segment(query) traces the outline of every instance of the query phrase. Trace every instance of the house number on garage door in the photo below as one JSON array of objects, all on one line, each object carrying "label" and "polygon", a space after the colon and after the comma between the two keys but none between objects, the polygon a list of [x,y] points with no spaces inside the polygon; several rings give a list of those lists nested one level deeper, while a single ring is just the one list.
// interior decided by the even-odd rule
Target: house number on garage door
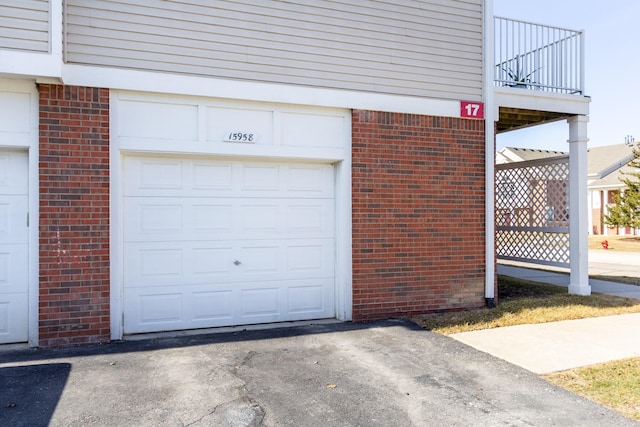
[{"label": "house number on garage door", "polygon": [[223,141],[228,142],[249,143],[253,143],[257,142],[258,137],[256,133],[239,131],[229,131],[231,132],[226,132]]}]

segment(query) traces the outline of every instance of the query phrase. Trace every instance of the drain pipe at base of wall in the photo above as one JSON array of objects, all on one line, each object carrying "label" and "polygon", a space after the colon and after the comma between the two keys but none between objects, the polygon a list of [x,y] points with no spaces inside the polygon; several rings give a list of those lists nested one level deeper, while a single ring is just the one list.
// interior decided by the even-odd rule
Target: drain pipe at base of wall
[{"label": "drain pipe at base of wall", "polygon": [[483,14],[483,95],[485,106],[485,170],[486,176],[485,195],[486,199],[485,214],[485,302],[487,307],[492,308],[496,307],[495,294],[495,223],[494,219],[495,199],[495,120],[498,108],[494,108],[494,49],[493,0],[485,0]]}]

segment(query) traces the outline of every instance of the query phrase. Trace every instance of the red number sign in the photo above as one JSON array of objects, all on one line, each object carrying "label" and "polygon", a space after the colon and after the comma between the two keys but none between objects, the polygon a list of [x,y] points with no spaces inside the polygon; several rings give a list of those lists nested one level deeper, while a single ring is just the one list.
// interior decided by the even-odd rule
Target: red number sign
[{"label": "red number sign", "polygon": [[480,102],[476,102],[460,101],[460,116],[464,118],[483,119],[484,117],[484,104]]}]

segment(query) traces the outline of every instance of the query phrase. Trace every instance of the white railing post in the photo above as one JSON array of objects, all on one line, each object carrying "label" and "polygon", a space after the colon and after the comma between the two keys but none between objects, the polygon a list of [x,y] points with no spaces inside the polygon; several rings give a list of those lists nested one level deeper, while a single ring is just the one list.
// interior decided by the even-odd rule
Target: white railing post
[{"label": "white railing post", "polygon": [[494,63],[495,85],[508,86],[564,93],[584,93],[584,32],[498,17],[494,17]]},{"label": "white railing post", "polygon": [[585,34],[583,29],[580,33],[580,65],[579,63],[580,69],[580,88],[581,94],[585,94]]},{"label": "white railing post", "polygon": [[568,141],[570,146],[569,155],[569,181],[570,185],[569,194],[570,270],[569,294],[590,295],[591,291],[588,274],[588,241],[587,170],[587,128],[588,116],[579,115],[568,118],[570,136]]}]

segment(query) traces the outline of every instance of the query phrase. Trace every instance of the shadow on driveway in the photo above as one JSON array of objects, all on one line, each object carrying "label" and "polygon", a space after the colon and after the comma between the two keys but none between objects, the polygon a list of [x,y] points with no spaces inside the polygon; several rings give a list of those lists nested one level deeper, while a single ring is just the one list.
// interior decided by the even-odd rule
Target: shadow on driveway
[{"label": "shadow on driveway", "polygon": [[0,426],[16,426],[20,425],[39,426],[48,425],[67,382],[71,369],[71,363],[52,363],[21,366],[0,367]]}]

